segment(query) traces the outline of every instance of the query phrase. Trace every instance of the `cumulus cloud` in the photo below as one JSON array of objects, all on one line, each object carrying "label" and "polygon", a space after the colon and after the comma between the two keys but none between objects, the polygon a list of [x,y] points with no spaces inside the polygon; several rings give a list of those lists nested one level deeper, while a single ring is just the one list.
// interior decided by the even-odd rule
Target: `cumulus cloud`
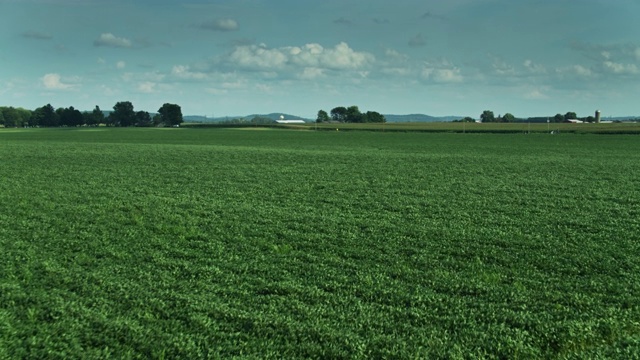
[{"label": "cumulus cloud", "polygon": [[102,33],[100,37],[93,42],[94,46],[98,47],[103,46],[107,47],[128,48],[132,48],[132,43],[129,39],[117,37],[111,33]]},{"label": "cumulus cloud", "polygon": [[571,71],[577,75],[582,76],[590,76],[592,75],[592,71],[590,69],[585,67],[581,65],[573,65],[570,69]]},{"label": "cumulus cloud", "polygon": [[143,82],[138,84],[137,89],[139,92],[146,93],[152,93],[157,92],[157,84],[153,82],[150,82],[146,81],[148,82]]},{"label": "cumulus cloud", "polygon": [[181,79],[194,80],[202,80],[207,78],[207,74],[202,72],[192,71],[189,66],[179,65],[175,65],[177,66],[173,66],[171,73],[174,76]]},{"label": "cumulus cloud", "polygon": [[498,75],[503,76],[512,76],[516,74],[514,67],[503,61],[499,59],[495,58],[493,61],[492,66],[493,72]]},{"label": "cumulus cloud", "polygon": [[375,62],[375,58],[372,54],[365,52],[359,52],[352,49],[346,43],[342,42],[331,48],[326,48],[316,43],[307,44],[299,47],[295,46],[276,48],[268,48],[265,44],[238,47],[229,55],[228,60],[235,65],[248,69],[276,71],[289,67],[309,68],[335,70],[356,70],[365,68]]},{"label": "cumulus cloud", "polygon": [[442,62],[434,64],[432,63],[425,63],[421,73],[423,79],[432,81],[438,83],[457,83],[463,81],[463,77],[460,69],[444,59]]},{"label": "cumulus cloud", "polygon": [[76,85],[66,82],[64,82],[59,74],[55,73],[49,73],[44,75],[41,79],[43,84],[45,88],[55,90],[66,90],[73,89]]},{"label": "cumulus cloud", "polygon": [[524,96],[525,99],[536,100],[541,100],[548,99],[549,97],[541,91],[539,89],[535,89],[525,93]]},{"label": "cumulus cloud", "polygon": [[539,74],[546,73],[546,71],[545,67],[539,64],[535,63],[531,60],[528,59],[524,61],[523,66],[530,72]]},{"label": "cumulus cloud", "polygon": [[626,75],[635,75],[640,73],[638,67],[634,64],[628,64],[618,63],[611,61],[605,61],[603,64],[603,69],[607,72],[615,74]]},{"label": "cumulus cloud", "polygon": [[117,69],[124,69],[126,67],[126,63],[123,61],[118,61],[116,64]]},{"label": "cumulus cloud", "polygon": [[237,47],[231,54],[229,58],[231,62],[241,67],[256,69],[270,69],[283,67],[287,60],[287,56],[279,49],[269,49],[263,44],[259,45],[243,46]]},{"label": "cumulus cloud", "polygon": [[314,79],[319,78],[324,76],[324,70],[319,68],[311,67],[307,67],[303,69],[303,71],[297,76],[301,79]]},{"label": "cumulus cloud", "polygon": [[214,19],[216,20],[205,21],[197,26],[202,29],[216,31],[220,31],[225,32],[238,30],[239,27],[237,21],[230,19]]},{"label": "cumulus cloud", "polygon": [[53,37],[51,35],[35,31],[26,31],[21,34],[22,37],[30,39],[41,40],[51,40]]}]

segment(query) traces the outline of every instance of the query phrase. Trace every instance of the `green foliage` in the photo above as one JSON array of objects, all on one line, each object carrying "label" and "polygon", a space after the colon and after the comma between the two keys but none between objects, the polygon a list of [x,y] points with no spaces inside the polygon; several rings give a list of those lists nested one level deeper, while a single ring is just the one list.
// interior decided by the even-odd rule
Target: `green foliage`
[{"label": "green foliage", "polygon": [[486,110],[480,115],[480,118],[483,123],[495,122],[496,120],[495,116],[493,112],[494,111]]},{"label": "green foliage", "polygon": [[210,129],[75,128],[71,129],[4,129],[0,134],[4,162],[0,169],[0,352],[2,358],[372,358],[638,358],[640,354],[640,197],[636,175],[640,170],[640,145],[636,136],[451,134]]},{"label": "green foliage", "polygon": [[81,112],[76,109],[72,106],[71,107],[63,109],[60,114],[60,120],[59,124],[62,126],[78,126],[84,124],[84,118]]},{"label": "green foliage", "polygon": [[319,123],[326,122],[330,121],[330,118],[326,111],[322,110],[319,110],[317,116],[316,122]]},{"label": "green foliage", "polygon": [[90,126],[96,126],[105,122],[105,118],[104,114],[98,105],[97,104],[91,113],[85,113],[85,123]]},{"label": "green foliage", "polygon": [[180,106],[176,104],[165,103],[158,111],[159,115],[161,116],[160,121],[162,123],[166,126],[175,126],[183,123],[183,117]]},{"label": "green foliage", "polygon": [[250,121],[251,124],[270,125],[274,123],[274,120],[268,117],[260,116],[254,116]]},{"label": "green foliage", "polygon": [[564,120],[574,119],[578,119],[577,114],[574,112],[567,112],[564,116]]},{"label": "green foliage", "polygon": [[[386,122],[385,117],[379,113],[374,111],[367,111],[366,113],[362,113],[357,106],[354,105],[347,108],[345,107],[337,107],[331,110],[331,119],[334,121],[350,123],[382,123]],[[328,114],[324,111],[320,109],[316,121],[318,123],[330,121]]]},{"label": "green foliage", "polygon": [[107,123],[108,125],[126,127],[134,125],[136,122],[136,115],[133,104],[128,101],[123,101],[121,102],[117,102],[113,107],[113,112],[110,113]]},{"label": "green foliage", "polygon": [[331,113],[331,117],[333,121],[344,122],[346,121],[347,117],[347,108],[346,108],[342,106],[338,106],[338,107],[333,108],[330,113]]},{"label": "green foliage", "polygon": [[24,126],[28,124],[31,117],[31,111],[23,108],[5,107],[0,107],[0,111],[1,115],[0,119],[0,123],[6,127],[20,127]]},{"label": "green foliage", "polygon": [[148,127],[153,125],[152,119],[149,113],[145,111],[140,111],[136,112],[136,121],[135,125],[139,127]]},{"label": "green foliage", "polygon": [[509,123],[517,121],[514,115],[510,113],[507,113],[502,116],[502,122],[509,122]]},{"label": "green foliage", "polygon": [[553,119],[554,119],[554,122],[559,123],[566,121],[565,120],[565,116],[559,113],[555,115]]}]

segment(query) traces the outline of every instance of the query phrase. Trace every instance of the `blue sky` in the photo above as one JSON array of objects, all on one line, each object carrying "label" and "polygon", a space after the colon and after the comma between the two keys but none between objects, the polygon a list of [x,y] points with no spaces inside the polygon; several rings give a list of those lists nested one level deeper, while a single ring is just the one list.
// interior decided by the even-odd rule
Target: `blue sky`
[{"label": "blue sky", "polygon": [[640,115],[638,96],[640,88],[640,27],[636,18],[640,11],[639,0],[327,0],[321,1],[269,0],[0,0],[0,104],[32,109],[50,103],[55,107],[73,106],[86,111],[97,105],[108,110],[118,101],[131,101],[137,110],[155,111],[165,102],[180,104],[185,115],[227,116],[279,112],[314,118],[318,110],[353,105],[380,113],[479,116],[484,109],[500,114],[509,112],[519,117],[552,115],[572,111],[586,117],[599,108],[604,116]]}]

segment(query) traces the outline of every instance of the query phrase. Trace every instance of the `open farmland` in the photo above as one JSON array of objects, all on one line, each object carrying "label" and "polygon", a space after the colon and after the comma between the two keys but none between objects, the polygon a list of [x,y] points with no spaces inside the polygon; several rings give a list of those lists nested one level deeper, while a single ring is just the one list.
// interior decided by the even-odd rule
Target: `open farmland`
[{"label": "open farmland", "polygon": [[533,358],[640,358],[640,137],[628,135],[469,134],[211,129],[93,129],[0,129],[0,358]]}]

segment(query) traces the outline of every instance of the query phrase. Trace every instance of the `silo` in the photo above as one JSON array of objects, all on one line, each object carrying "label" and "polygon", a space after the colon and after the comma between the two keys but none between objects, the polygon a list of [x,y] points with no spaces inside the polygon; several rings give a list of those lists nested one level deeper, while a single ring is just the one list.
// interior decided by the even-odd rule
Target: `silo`
[{"label": "silo", "polygon": [[599,110],[596,110],[595,113],[595,123],[600,123],[601,118],[601,114]]}]

